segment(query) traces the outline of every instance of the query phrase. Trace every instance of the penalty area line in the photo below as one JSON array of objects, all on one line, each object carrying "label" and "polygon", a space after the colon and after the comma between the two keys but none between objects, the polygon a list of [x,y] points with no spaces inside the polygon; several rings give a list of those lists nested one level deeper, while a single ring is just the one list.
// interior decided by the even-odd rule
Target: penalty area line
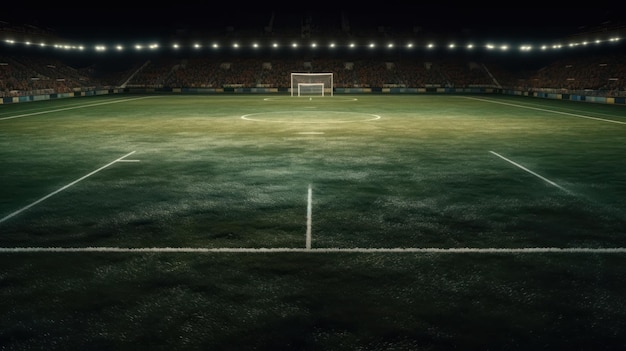
[{"label": "penalty area line", "polygon": [[70,110],[90,107],[103,105],[110,104],[119,103],[136,100],[141,99],[151,98],[151,96],[144,97],[132,98],[117,100],[113,100],[97,103],[69,107],[43,111],[37,112],[28,113],[19,115],[4,117],[0,117],[0,120],[5,120],[26,117],[44,114],[50,113]]},{"label": "penalty area line", "polygon": [[134,248],[112,247],[0,247],[0,253],[407,253],[430,254],[548,254],[552,253],[573,254],[626,254],[626,247],[600,248],[588,248],[580,247],[576,248],[540,247],[512,248],[285,248],[204,248],[182,247],[152,247]]},{"label": "penalty area line", "polygon": [[[26,206],[0,219],[0,223],[4,222],[14,216],[19,214],[51,197],[56,194],[66,189],[87,178],[114,164],[118,162],[123,162],[125,158],[135,153],[135,150],[101,167],[78,179],[37,200]],[[131,161],[137,161],[136,159]]]},{"label": "penalty area line", "polygon": [[569,194],[573,194],[570,191],[564,188],[556,183],[525,167],[499,154],[493,151],[490,151],[490,153],[500,158],[521,169],[535,176],[556,187]]},{"label": "penalty area line", "polygon": [[313,224],[313,189],[311,188],[311,184],[309,184],[309,189],[307,197],[306,212],[306,244],[305,246],[307,250],[311,250],[311,227]]},{"label": "penalty area line", "polygon": [[307,250],[311,250],[312,234],[312,187],[310,184],[308,188],[307,205],[307,214],[306,237],[306,242],[305,246]]}]

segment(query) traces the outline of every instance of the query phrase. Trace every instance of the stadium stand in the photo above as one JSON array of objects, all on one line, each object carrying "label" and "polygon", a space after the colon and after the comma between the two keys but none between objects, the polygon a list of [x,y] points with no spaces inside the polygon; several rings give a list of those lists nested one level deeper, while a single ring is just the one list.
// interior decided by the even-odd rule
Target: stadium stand
[{"label": "stadium stand", "polygon": [[[113,58],[87,54],[77,60],[76,55],[50,54],[50,50],[18,50],[2,46],[0,52],[0,97],[10,97],[116,88],[217,88],[276,88],[282,91],[290,86],[289,73],[294,72],[333,72],[335,88],[486,88],[567,93],[582,93],[595,96],[626,97],[626,63],[623,52],[581,50],[581,54],[543,55],[539,58],[512,59],[501,55],[473,55],[447,52],[435,54],[424,51],[409,54],[393,51],[382,54],[355,53],[314,53],[306,51],[300,54],[284,53],[247,54],[229,52],[221,54],[192,52],[148,55],[123,55]],[[399,38],[427,34],[417,28],[356,26],[344,18],[324,21],[306,16],[302,19],[278,17],[255,27],[227,27],[218,32],[203,32],[183,33],[182,38],[203,35],[217,35],[225,39],[243,39],[258,38],[284,40],[290,38],[320,39],[329,38],[360,40],[364,38],[380,39]],[[36,35],[45,38],[54,37],[55,33],[32,27],[14,27],[4,23],[0,31],[14,35]]]}]

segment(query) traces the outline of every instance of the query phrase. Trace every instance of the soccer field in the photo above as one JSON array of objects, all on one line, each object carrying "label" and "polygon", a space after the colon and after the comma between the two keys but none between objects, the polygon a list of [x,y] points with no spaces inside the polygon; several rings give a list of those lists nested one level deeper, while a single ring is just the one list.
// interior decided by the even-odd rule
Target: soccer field
[{"label": "soccer field", "polygon": [[255,94],[198,96],[128,95],[67,99],[0,106],[0,161],[2,165],[0,207],[0,346],[2,350],[47,349],[203,349],[210,350],[259,349],[333,350],[556,349],[623,350],[626,346],[626,282],[626,162],[626,109],[622,106],[493,95],[340,95],[308,98]]}]

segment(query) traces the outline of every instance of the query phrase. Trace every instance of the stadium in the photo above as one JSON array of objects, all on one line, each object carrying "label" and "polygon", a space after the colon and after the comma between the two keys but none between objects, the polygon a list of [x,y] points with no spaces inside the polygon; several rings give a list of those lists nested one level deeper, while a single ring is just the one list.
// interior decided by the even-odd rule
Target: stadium
[{"label": "stadium", "polygon": [[556,14],[518,10],[517,17],[534,16],[518,24],[497,11],[458,9],[444,17],[429,14],[344,11],[261,11],[232,17],[183,5],[163,12],[152,11],[145,22],[132,10],[100,22],[89,16],[68,17],[66,7],[32,14],[19,6],[0,20],[0,153],[2,189],[0,203],[0,350],[621,350],[625,349],[626,185],[626,55],[626,24],[607,15],[593,17],[594,11],[568,12],[568,24],[547,18]]}]

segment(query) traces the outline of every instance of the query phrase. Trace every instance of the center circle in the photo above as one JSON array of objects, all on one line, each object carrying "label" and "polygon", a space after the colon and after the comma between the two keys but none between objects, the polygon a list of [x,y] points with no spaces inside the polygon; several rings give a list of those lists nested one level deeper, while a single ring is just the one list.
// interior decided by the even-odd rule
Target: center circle
[{"label": "center circle", "polygon": [[371,121],[381,119],[379,115],[356,112],[334,111],[328,111],[310,110],[308,111],[284,111],[262,112],[243,115],[241,119],[250,121],[279,123],[300,124],[317,124],[340,123],[349,123]]}]

